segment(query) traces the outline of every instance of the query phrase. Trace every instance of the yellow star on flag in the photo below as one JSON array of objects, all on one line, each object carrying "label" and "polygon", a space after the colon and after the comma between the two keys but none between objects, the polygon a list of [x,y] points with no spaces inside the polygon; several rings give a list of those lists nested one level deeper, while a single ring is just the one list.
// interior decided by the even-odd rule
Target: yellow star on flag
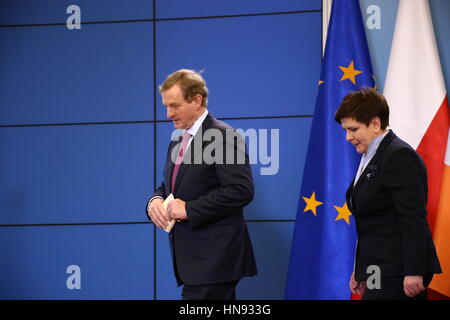
[{"label": "yellow star on flag", "polygon": [[324,81],[320,80],[318,81],[318,85],[320,85],[324,83]]},{"label": "yellow star on flag", "polygon": [[352,214],[348,208],[346,201],[342,207],[336,206],[332,206],[338,211],[338,215],[335,220],[336,221],[343,219],[345,220],[348,225],[350,225],[350,217]]},{"label": "yellow star on flag", "polygon": [[352,61],[348,67],[339,66],[343,73],[342,78],[339,80],[342,81],[348,79],[354,84],[356,84],[355,76],[362,73],[363,71],[358,70],[354,69],[354,61]]},{"label": "yellow star on flag", "polygon": [[303,198],[306,203],[306,205],[303,212],[305,212],[309,210],[311,210],[316,217],[316,213],[317,215],[316,209],[318,206],[323,204],[323,203],[316,200],[315,196],[315,192],[313,192],[310,198],[304,197]]}]

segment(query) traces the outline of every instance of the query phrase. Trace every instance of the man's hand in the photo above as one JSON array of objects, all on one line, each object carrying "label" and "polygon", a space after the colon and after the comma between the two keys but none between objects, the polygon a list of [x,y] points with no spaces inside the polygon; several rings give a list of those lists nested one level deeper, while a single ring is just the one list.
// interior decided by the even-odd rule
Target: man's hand
[{"label": "man's hand", "polygon": [[147,208],[147,213],[149,217],[153,222],[158,227],[164,230],[168,225],[168,222],[170,219],[164,207],[163,206],[163,200],[159,198],[154,198],[149,204]]},{"label": "man's hand", "polygon": [[366,288],[366,282],[358,282],[355,280],[354,271],[351,276],[350,282],[349,285],[352,293],[355,294],[362,295],[364,292]]},{"label": "man's hand", "polygon": [[407,296],[412,298],[420,293],[426,289],[423,285],[423,276],[406,276],[405,275],[403,284],[404,288],[404,291]]},{"label": "man's hand", "polygon": [[185,201],[184,201],[180,199],[176,199],[168,203],[167,210],[168,214],[170,218],[178,220],[185,220],[188,218],[187,215],[185,205]]}]

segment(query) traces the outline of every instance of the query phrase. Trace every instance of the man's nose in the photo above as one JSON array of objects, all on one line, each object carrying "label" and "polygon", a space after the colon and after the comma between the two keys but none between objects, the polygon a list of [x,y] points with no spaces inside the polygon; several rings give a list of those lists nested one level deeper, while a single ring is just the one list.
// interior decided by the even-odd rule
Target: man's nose
[{"label": "man's nose", "polygon": [[174,116],[174,112],[171,108],[167,108],[167,118],[173,118]]}]

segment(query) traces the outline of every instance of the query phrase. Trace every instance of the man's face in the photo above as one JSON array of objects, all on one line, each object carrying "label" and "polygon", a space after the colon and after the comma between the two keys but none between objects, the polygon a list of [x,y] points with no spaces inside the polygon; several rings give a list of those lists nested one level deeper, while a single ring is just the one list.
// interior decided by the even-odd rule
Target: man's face
[{"label": "man's face", "polygon": [[181,89],[177,83],[174,86],[166,90],[161,93],[162,97],[162,103],[167,109],[167,117],[171,119],[176,129],[188,129],[192,126],[195,121],[201,114],[201,96],[199,95],[190,102],[185,100]]},{"label": "man's face", "polygon": [[368,127],[366,124],[359,122],[352,118],[343,118],[341,121],[342,128],[346,131],[346,140],[353,144],[355,147],[357,152],[361,154],[366,153],[368,150],[369,144],[378,136],[379,128],[379,120],[372,120]]}]

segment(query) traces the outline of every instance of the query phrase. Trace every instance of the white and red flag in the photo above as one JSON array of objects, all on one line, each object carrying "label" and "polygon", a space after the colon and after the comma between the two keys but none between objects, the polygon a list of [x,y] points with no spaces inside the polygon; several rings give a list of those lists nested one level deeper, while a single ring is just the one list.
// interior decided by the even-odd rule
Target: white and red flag
[{"label": "white and red flag", "polygon": [[439,293],[450,296],[450,147],[448,147],[450,122],[449,105],[433,28],[429,7],[427,0],[400,0],[384,90],[384,94],[390,107],[390,125],[394,132],[418,151],[426,163],[429,189],[427,210],[428,218],[443,271],[443,273],[435,276],[430,287]]}]

